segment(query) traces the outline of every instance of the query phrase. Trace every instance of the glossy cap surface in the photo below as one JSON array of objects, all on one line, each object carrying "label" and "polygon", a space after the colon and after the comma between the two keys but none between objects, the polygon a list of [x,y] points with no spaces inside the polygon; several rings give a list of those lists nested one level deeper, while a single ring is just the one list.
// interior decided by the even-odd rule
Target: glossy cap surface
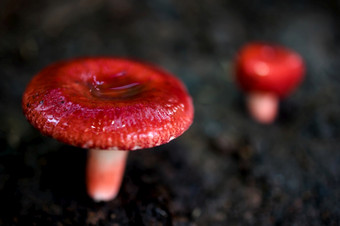
[{"label": "glossy cap surface", "polygon": [[244,46],[239,52],[236,61],[236,79],[241,88],[247,92],[270,92],[280,97],[284,97],[290,93],[299,85],[303,78],[305,72],[305,68],[303,60],[297,53],[282,46],[260,43],[251,43]]},{"label": "glossy cap surface", "polygon": [[125,59],[105,58],[80,58],[56,63],[47,67],[37,74],[28,85],[24,94],[22,104],[24,114],[32,125],[40,130],[43,134],[51,136],[60,141],[68,144],[85,148],[132,150],[152,147],[166,143],[182,134],[191,124],[193,120],[193,106],[191,98],[182,83],[172,75],[150,65]]}]

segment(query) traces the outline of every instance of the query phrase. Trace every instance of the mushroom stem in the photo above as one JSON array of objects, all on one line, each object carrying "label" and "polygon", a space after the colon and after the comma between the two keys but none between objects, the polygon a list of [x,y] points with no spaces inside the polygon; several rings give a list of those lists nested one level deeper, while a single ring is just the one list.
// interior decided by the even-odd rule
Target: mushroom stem
[{"label": "mushroom stem", "polygon": [[250,113],[252,117],[261,123],[268,124],[272,123],[275,119],[278,111],[278,108],[279,98],[275,95],[271,93],[263,92],[253,92],[249,94],[248,95],[247,102],[247,106]]},{"label": "mushroom stem", "polygon": [[121,185],[122,179],[124,173],[128,151],[99,150],[95,149],[90,149],[88,152],[87,167],[86,171],[87,176],[86,180],[87,186],[87,191],[90,197],[92,197],[94,201],[108,201],[114,199],[118,193]]}]

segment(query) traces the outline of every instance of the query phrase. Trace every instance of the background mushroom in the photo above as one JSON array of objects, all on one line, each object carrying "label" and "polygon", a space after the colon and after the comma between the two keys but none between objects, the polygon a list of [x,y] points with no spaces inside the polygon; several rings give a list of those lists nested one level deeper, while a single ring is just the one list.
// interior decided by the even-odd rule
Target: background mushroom
[{"label": "background mushroom", "polygon": [[287,96],[299,85],[303,78],[305,71],[304,63],[301,57],[294,51],[278,45],[256,42],[250,43],[241,48],[237,56],[235,64],[236,70],[236,80],[239,85],[247,94],[247,106],[253,118],[262,123],[270,123],[275,120],[277,114],[279,99]]},{"label": "background mushroom", "polygon": [[23,96],[22,105],[24,113],[30,123],[44,134],[71,145],[90,149],[88,153],[87,176],[87,187],[89,195],[96,201],[106,201],[114,198],[119,190],[125,166],[127,151],[153,147],[169,142],[183,133],[191,125],[193,118],[193,107],[191,99],[182,83],[171,75],[152,66],[134,61],[124,59],[102,58],[82,58],[56,63],[45,68],[34,77],[28,85]]}]

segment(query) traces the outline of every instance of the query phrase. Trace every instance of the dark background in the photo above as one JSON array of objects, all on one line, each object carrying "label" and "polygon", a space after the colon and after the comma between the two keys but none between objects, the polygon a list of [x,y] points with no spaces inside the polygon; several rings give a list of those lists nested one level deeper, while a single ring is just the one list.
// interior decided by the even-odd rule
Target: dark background
[{"label": "dark background", "polygon": [[[339,186],[340,168],[340,1],[295,0],[281,1],[163,0],[115,0],[111,1],[73,0],[0,0],[0,225],[283,225],[340,225],[340,191]],[[106,203],[95,203],[87,197],[84,184],[85,150],[65,145],[43,136],[26,122],[21,110],[21,97],[26,85],[35,73],[47,65],[58,60],[87,55],[102,55],[131,57],[154,63],[178,76],[186,84],[195,104],[195,122],[184,135],[168,144],[153,149],[133,152],[129,156],[126,172],[120,194],[114,201]],[[281,103],[279,116],[274,124],[265,126],[255,122],[245,113],[243,96],[233,82],[233,59],[237,50],[245,43],[253,40],[262,40],[281,44],[296,50],[304,57],[307,67],[306,79],[300,88],[291,96]]]}]

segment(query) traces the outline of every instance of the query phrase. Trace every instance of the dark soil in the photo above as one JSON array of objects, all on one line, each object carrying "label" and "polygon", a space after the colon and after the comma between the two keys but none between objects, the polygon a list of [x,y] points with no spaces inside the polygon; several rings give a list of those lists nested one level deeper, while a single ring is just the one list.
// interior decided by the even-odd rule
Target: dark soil
[{"label": "dark soil", "polygon": [[[32,0],[0,0],[0,225],[288,225],[340,225],[340,4],[337,0],[321,1],[296,0],[278,1],[167,0],[112,0],[83,1],[67,0],[54,1]],[[95,203],[86,195],[84,177],[86,151],[65,145],[43,136],[26,122],[21,110],[21,97],[26,85],[36,72],[51,63],[68,57],[106,55],[131,57],[154,63],[177,75],[187,86],[195,101],[195,122],[184,135],[168,144],[149,150],[137,151],[130,153],[121,192],[113,202]],[[278,119],[271,125],[260,125],[249,118],[244,107],[244,98],[233,82],[232,62],[236,52],[242,45],[251,40],[262,40],[281,44],[294,49],[304,57],[307,65],[307,74],[304,83],[292,96],[282,102]]]}]

